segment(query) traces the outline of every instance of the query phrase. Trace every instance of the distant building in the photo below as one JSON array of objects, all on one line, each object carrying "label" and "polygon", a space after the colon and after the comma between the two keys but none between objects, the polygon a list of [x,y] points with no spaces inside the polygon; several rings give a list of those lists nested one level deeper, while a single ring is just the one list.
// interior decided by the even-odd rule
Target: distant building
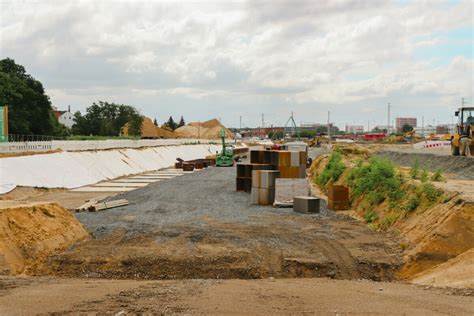
[{"label": "distant building", "polygon": [[71,128],[74,124],[74,116],[71,112],[70,110],[70,106],[68,106],[68,110],[66,111],[60,111],[55,107],[53,107],[54,112],[55,116],[59,123],[60,123],[69,128]]},{"label": "distant building", "polygon": [[397,130],[401,130],[402,129],[404,125],[409,125],[413,127],[413,128],[417,127],[417,120],[416,118],[402,117],[397,117],[396,120],[396,128]]},{"label": "distant building", "polygon": [[[327,129],[328,124],[324,123],[325,124],[319,123],[303,123],[300,125],[300,129],[302,130],[311,131],[316,131],[321,128],[325,128]],[[329,125],[332,130],[333,125],[331,122]]]},{"label": "distant building", "polygon": [[346,125],[345,132],[349,134],[359,134],[364,132],[364,126],[362,125]]},{"label": "distant building", "polygon": [[415,134],[423,135],[436,134],[436,127],[435,127],[431,125],[426,125],[422,127],[415,127],[414,130],[417,133]]},{"label": "distant building", "polygon": [[372,132],[379,132],[379,131],[384,133],[388,133],[393,130],[393,126],[383,125],[376,125],[372,130]]}]

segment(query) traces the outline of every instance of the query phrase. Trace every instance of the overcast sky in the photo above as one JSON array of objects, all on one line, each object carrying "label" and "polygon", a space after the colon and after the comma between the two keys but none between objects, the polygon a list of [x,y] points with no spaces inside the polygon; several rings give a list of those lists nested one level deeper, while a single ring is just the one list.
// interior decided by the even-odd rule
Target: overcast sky
[{"label": "overcast sky", "polygon": [[265,114],[265,125],[284,125],[292,110],[297,122],[327,122],[327,112],[331,110],[331,120],[341,127],[346,124],[379,125],[387,123],[387,102],[392,104],[392,116],[425,116],[425,122],[450,122],[455,108],[459,106],[462,97],[473,104],[473,1],[410,1],[346,0],[215,2],[103,1],[0,1],[0,58],[11,57],[42,83],[54,106],[64,109],[70,104],[73,110],[83,110],[94,101],[101,100],[134,105],[145,115],[163,122],[171,115],[178,119],[182,114],[187,121],[221,118],[224,125],[238,127],[240,115],[244,126],[257,126],[261,124],[261,113]]}]

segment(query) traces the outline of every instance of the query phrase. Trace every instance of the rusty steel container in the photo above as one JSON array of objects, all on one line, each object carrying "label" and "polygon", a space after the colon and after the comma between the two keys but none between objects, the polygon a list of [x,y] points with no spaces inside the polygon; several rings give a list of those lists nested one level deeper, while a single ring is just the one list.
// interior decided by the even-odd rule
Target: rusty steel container
[{"label": "rusty steel container", "polygon": [[269,189],[262,188],[258,188],[252,187],[251,192],[251,203],[257,205],[272,205],[275,199],[275,189],[273,188],[267,188]]},{"label": "rusty steel container", "polygon": [[349,201],[349,189],[347,186],[339,185],[330,185],[328,189],[328,199],[332,200],[335,202],[340,202]]},{"label": "rusty steel container", "polygon": [[348,200],[346,201],[335,201],[331,199],[328,199],[328,208],[331,210],[337,211],[338,210],[346,210],[350,209],[350,204]]},{"label": "rusty steel container", "polygon": [[275,186],[275,181],[280,175],[279,171],[271,170],[253,170],[252,173],[252,187],[261,188],[274,188]]},{"label": "rusty steel container", "polygon": [[182,163],[182,167],[183,171],[194,171],[194,164],[190,163]]}]

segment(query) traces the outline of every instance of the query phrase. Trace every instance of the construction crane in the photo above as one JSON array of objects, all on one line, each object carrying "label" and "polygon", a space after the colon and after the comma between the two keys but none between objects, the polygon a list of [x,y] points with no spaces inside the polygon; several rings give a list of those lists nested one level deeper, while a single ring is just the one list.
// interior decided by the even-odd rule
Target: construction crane
[{"label": "construction crane", "polygon": [[222,144],[222,151],[216,155],[216,166],[219,167],[232,167],[234,164],[234,154],[232,146],[228,146],[225,142],[225,132],[224,128],[222,128],[219,133],[219,137],[221,138]]},{"label": "construction crane", "polygon": [[453,156],[474,156],[474,107],[464,107],[464,100],[462,106],[455,112],[455,116],[458,117],[458,122],[456,126],[456,132],[451,137],[451,150]]}]

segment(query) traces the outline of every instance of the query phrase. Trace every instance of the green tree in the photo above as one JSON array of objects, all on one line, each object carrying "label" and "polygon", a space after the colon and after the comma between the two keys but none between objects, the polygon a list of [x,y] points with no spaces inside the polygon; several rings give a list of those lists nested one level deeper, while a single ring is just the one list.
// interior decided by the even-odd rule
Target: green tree
[{"label": "green tree", "polygon": [[133,107],[129,105],[118,104],[98,101],[98,103],[94,103],[86,109],[86,114],[82,115],[79,111],[75,113],[75,123],[73,126],[73,133],[82,135],[107,136],[118,136],[121,132],[122,127],[129,123],[129,128],[128,133],[132,136],[140,136],[143,120],[143,116]]},{"label": "green tree", "polygon": [[179,122],[178,127],[181,127],[185,125],[185,122],[183,116],[181,116],[181,118]]},{"label": "green tree", "polygon": [[413,130],[413,127],[412,126],[408,124],[404,124],[402,127],[402,130],[404,133],[409,132]]},{"label": "green tree", "polygon": [[0,104],[8,104],[9,133],[14,134],[53,135],[62,135],[66,132],[65,128],[58,123],[54,115],[50,100],[45,93],[42,83],[34,79],[31,75],[27,73],[24,67],[15,63],[13,59],[8,58],[0,60]]},{"label": "green tree", "polygon": [[158,123],[155,116],[153,123],[155,126],[158,126]]},{"label": "green tree", "polygon": [[172,117],[171,115],[168,120],[165,124],[165,126],[166,126],[171,129],[174,130],[176,129],[178,125],[177,124]]}]

